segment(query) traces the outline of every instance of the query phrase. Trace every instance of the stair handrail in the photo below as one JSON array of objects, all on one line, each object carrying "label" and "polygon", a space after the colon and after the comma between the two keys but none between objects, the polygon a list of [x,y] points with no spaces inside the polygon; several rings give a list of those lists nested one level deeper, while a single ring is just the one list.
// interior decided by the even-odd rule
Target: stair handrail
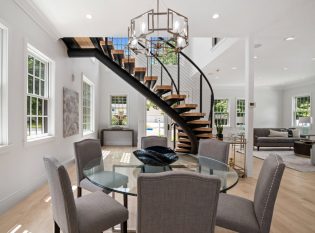
[{"label": "stair handrail", "polygon": [[[201,94],[200,99],[200,103],[202,103],[202,87],[201,82],[202,84],[202,78],[205,80],[209,87],[211,92],[210,107],[210,111],[208,119],[210,122],[210,128],[212,128],[213,122],[212,123],[213,118],[213,114],[214,96],[214,92],[212,87],[208,79],[201,69],[183,52],[181,50],[178,54],[182,55],[185,59],[186,59],[199,71],[200,75],[200,92]],[[173,48],[175,48],[176,47],[169,42],[167,41],[162,37],[159,37],[159,39],[163,41],[169,46]],[[202,107],[202,104],[200,104],[200,107]]]}]

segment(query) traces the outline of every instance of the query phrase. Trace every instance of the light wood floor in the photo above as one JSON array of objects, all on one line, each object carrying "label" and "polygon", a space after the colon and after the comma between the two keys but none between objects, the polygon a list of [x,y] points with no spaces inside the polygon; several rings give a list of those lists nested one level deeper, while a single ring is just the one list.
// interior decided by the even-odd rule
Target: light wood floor
[{"label": "light wood floor", "polygon": [[[271,233],[315,233],[315,173],[303,173],[295,171],[291,169],[286,169],[284,175],[281,185],[276,204],[271,229]],[[53,233],[53,226],[48,187],[47,183],[0,217],[0,233],[4,233],[8,232],[13,233]],[[253,199],[256,181],[263,161],[258,159],[254,158],[254,177],[242,179],[239,182],[229,193],[251,199]],[[135,228],[135,220],[136,198],[129,198],[130,216],[130,227]],[[105,150],[131,152],[134,148],[126,147],[110,147]],[[72,182],[75,186],[75,169],[74,164],[71,164],[68,169]],[[233,232],[221,228],[217,228],[215,233],[228,233]],[[115,199],[120,199],[118,193]],[[241,211],[235,214],[241,214]]]}]

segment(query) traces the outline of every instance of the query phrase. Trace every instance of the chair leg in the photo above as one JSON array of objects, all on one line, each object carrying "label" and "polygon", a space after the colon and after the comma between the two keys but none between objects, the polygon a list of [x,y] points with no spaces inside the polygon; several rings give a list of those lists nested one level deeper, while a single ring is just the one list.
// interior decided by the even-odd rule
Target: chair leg
[{"label": "chair leg", "polygon": [[81,187],[77,187],[77,196],[78,198],[82,196],[82,188]]},{"label": "chair leg", "polygon": [[54,220],[54,233],[60,233],[60,228],[56,222]]},{"label": "chair leg", "polygon": [[125,223],[121,223],[121,233],[127,233],[127,222],[123,222]]}]

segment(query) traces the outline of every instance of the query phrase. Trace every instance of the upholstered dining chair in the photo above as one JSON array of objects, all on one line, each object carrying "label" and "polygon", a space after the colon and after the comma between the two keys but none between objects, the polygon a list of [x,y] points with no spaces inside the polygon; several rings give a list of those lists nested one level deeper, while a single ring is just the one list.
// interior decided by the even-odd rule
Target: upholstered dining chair
[{"label": "upholstered dining chair", "polygon": [[254,197],[254,201],[252,201],[232,195],[226,194],[220,194],[217,215],[217,225],[234,231],[245,233],[269,233],[272,219],[275,202],[285,166],[281,157],[275,154],[270,154],[264,161],[257,183]]},{"label": "upholstered dining chair", "polygon": [[126,226],[123,223],[127,221],[128,217],[128,210],[123,206],[112,198],[104,193],[99,191],[89,194],[75,200],[73,194],[69,177],[65,168],[54,158],[45,157],[44,161],[47,172],[48,181],[52,203],[53,216],[55,224],[55,233],[59,233],[60,229],[64,233],[100,233],[120,223],[122,227],[122,232],[127,232]]},{"label": "upholstered dining chair", "polygon": [[84,139],[84,140],[77,142],[74,143],[75,155],[76,164],[77,182],[77,197],[81,197],[82,195],[82,188],[87,190],[91,192],[99,191],[103,191],[102,190],[106,193],[110,193],[110,191],[106,190],[104,190],[98,186],[89,181],[88,179],[84,177],[83,170],[86,165],[92,160],[97,159],[97,158],[102,159],[102,153],[100,141],[96,139]]},{"label": "upholstered dining chair", "polygon": [[142,137],[141,140],[141,149],[144,149],[148,147],[155,146],[160,146],[167,147],[167,139],[166,137],[152,136],[145,136],[147,137]]},{"label": "upholstered dining chair", "polygon": [[200,156],[209,157],[222,162],[226,164],[228,163],[229,152],[230,144],[226,142],[220,141],[216,139],[202,139],[199,141],[199,145],[198,154]]},{"label": "upholstered dining chair", "polygon": [[137,233],[159,233],[163,232],[180,233],[210,233],[214,232],[218,199],[220,186],[220,181],[218,178],[190,172],[178,171],[170,171],[172,172],[154,173],[140,174],[138,178],[138,196]]}]

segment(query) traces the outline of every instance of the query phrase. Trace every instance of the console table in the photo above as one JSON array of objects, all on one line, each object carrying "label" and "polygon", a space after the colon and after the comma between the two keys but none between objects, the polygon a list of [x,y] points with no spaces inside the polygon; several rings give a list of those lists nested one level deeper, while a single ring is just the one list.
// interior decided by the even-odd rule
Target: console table
[{"label": "console table", "polygon": [[134,131],[133,129],[123,128],[109,128],[105,129],[102,129],[100,132],[101,145],[103,146],[108,145],[112,145],[133,146],[134,144]]}]

